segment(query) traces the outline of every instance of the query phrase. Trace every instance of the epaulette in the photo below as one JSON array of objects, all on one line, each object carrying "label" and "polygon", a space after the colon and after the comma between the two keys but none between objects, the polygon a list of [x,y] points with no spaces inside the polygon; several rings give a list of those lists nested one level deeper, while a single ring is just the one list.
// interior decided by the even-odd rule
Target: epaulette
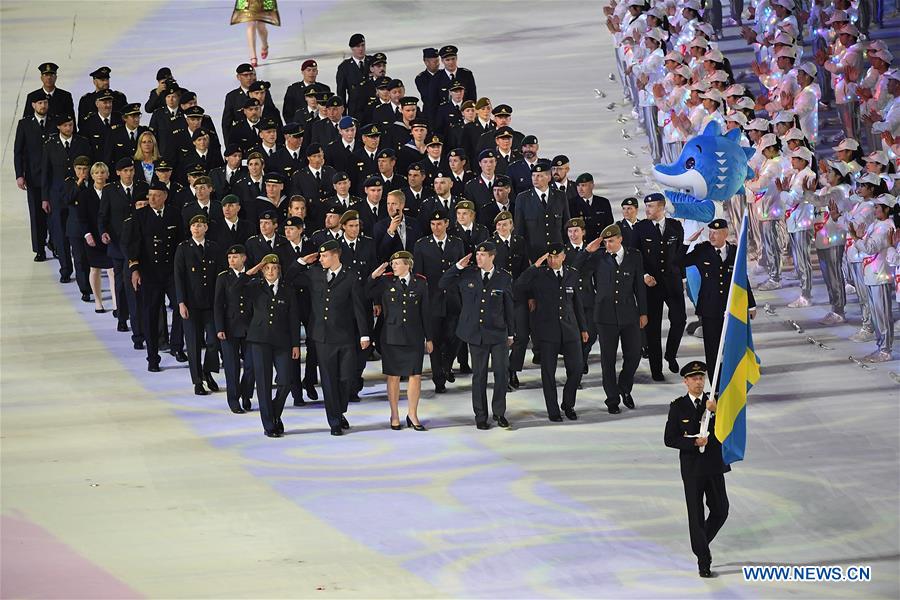
[{"label": "epaulette", "polygon": [[418,273],[415,274],[416,277],[427,281],[427,277],[424,274]]},{"label": "epaulette", "polygon": [[512,278],[512,273],[508,270],[504,268],[500,267],[498,267],[499,270],[504,272],[511,276]]},{"label": "epaulette", "polygon": [[110,182],[106,184],[105,184],[103,189],[105,189],[105,188],[116,184]]},{"label": "epaulette", "polygon": [[223,274],[227,273],[230,269],[225,269],[217,274],[217,276],[223,275]]}]

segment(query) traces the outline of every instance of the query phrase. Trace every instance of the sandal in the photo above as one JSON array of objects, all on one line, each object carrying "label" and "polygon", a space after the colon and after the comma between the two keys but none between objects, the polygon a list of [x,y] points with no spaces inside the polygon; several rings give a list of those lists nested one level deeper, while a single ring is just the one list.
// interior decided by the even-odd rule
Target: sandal
[{"label": "sandal", "polygon": [[268,46],[266,46],[262,48],[261,53],[261,59],[266,60],[268,56]]}]

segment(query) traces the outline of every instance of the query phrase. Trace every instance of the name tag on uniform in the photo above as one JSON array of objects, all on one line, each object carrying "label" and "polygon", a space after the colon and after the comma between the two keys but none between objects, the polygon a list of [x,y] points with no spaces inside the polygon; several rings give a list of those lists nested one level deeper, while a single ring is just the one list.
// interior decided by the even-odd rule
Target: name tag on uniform
[{"label": "name tag on uniform", "polygon": [[174,229],[177,227],[173,225],[174,226],[168,226],[167,229]]},{"label": "name tag on uniform", "polygon": [[276,301],[279,303],[277,304],[285,304],[285,302],[286,301],[278,299],[280,300]]},{"label": "name tag on uniform", "polygon": [[690,419],[684,419],[683,418],[682,423],[689,423],[690,421]]},{"label": "name tag on uniform", "polygon": [[497,289],[493,289],[495,290],[491,290],[491,295],[501,295],[503,292],[503,290]]},{"label": "name tag on uniform", "polygon": [[566,292],[569,293],[573,293],[574,291],[572,287],[566,287]]},{"label": "name tag on uniform", "polygon": [[711,263],[707,261],[704,261],[703,264],[708,266],[712,264]]},{"label": "name tag on uniform", "polygon": [[626,277],[631,275],[631,273],[627,271],[623,271],[623,276],[627,276]]}]

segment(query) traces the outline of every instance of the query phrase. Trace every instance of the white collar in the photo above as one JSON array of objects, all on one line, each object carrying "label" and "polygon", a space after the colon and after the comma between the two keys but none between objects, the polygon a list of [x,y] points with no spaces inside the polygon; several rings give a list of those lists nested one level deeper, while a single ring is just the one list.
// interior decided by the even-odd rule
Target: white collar
[{"label": "white collar", "polygon": [[539,198],[541,194],[546,194],[549,196],[550,189],[548,186],[547,190],[543,191],[535,187],[533,188],[536,194],[537,194]]},{"label": "white collar", "polygon": [[481,278],[483,279],[485,274],[487,274],[489,279],[492,278],[493,274],[495,273],[496,269],[494,266],[490,271],[485,271],[484,269],[480,269]]},{"label": "white collar", "polygon": [[205,237],[204,239],[199,241],[196,239],[192,237],[192,241],[198,246],[203,247],[205,244]]},{"label": "white collar", "polygon": [[232,268],[233,273],[237,276],[245,272],[245,269],[242,269],[239,271]]},{"label": "white collar", "polygon": [[498,233],[497,232],[497,237],[503,242],[510,242],[512,237],[513,236],[510,236],[506,238],[501,235]]},{"label": "white collar", "polygon": [[272,241],[275,240],[276,236],[274,235],[270,238],[268,238],[264,235],[261,234],[261,236],[264,240],[267,243]]},{"label": "white collar", "polygon": [[432,236],[435,241],[436,242],[441,243],[445,243],[448,239],[448,235],[447,237],[445,233],[445,237],[442,239],[438,239],[433,233]]},{"label": "white collar", "polygon": [[330,270],[329,268],[328,272],[329,276],[332,275],[336,278],[341,271],[343,265],[341,265],[335,270]]}]

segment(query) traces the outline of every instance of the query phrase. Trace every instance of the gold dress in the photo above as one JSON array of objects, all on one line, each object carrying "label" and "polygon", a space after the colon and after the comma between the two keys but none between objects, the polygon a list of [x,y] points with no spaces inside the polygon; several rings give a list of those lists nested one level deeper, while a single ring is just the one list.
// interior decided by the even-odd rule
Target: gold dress
[{"label": "gold dress", "polygon": [[231,25],[253,21],[259,21],[276,26],[280,26],[280,18],[277,7],[277,0],[236,0],[231,19]]}]

